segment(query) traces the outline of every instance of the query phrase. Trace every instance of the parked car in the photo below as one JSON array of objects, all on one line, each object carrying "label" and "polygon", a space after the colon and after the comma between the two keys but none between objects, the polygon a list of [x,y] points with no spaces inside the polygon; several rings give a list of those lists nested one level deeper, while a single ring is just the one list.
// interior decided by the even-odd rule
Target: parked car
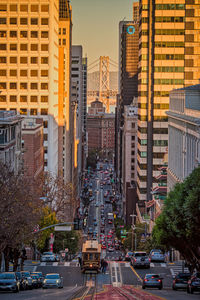
[{"label": "parked car", "polygon": [[20,288],[20,282],[15,273],[13,272],[2,272],[4,273],[0,273],[0,291],[8,291],[19,292]]},{"label": "parked car", "polygon": [[137,267],[151,268],[150,267],[150,259],[147,254],[146,252],[140,251],[135,251],[133,254],[132,258],[131,256],[131,262],[132,266]]},{"label": "parked car", "polygon": [[152,262],[165,262],[165,257],[163,253],[159,252],[153,252],[150,254],[150,258]]},{"label": "parked car", "polygon": [[200,272],[197,272],[193,274],[188,281],[187,288],[187,292],[193,294],[194,291],[200,291]]},{"label": "parked car", "polygon": [[174,290],[187,288],[187,284],[189,279],[190,279],[191,275],[190,273],[178,273],[175,277],[173,281],[172,288]]},{"label": "parked car", "polygon": [[164,278],[162,278],[157,274],[146,274],[143,280],[142,284],[142,288],[145,289],[146,287],[159,288],[161,290],[163,286],[162,279]]},{"label": "parked car", "polygon": [[151,256],[152,252],[161,253],[162,253],[162,250],[158,249],[151,249],[150,254]]},{"label": "parked car", "polygon": [[46,275],[43,282],[42,287],[43,289],[46,288],[50,287],[63,288],[63,277],[62,277],[57,273],[49,273],[51,274],[46,274]]},{"label": "parked car", "polygon": [[130,252],[130,251],[126,253],[125,257],[125,261],[131,261],[131,258],[133,254],[133,252]]}]

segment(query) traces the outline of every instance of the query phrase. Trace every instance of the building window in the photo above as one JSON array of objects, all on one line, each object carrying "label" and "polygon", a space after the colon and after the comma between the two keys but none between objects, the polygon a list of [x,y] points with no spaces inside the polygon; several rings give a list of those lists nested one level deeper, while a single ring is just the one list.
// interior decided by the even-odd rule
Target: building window
[{"label": "building window", "polygon": [[38,51],[38,44],[31,44],[31,51]]},{"label": "building window", "polygon": [[48,70],[41,70],[41,77],[48,77]]},{"label": "building window", "polygon": [[28,12],[28,5],[24,4],[23,4],[21,5],[20,6],[20,11],[23,12]]},{"label": "building window", "polygon": [[20,108],[20,114],[23,115],[27,115],[27,109]]},{"label": "building window", "polygon": [[31,64],[37,64],[38,62],[38,57],[31,57]]},{"label": "building window", "polygon": [[135,155],[135,151],[131,151],[131,155]]},{"label": "building window", "polygon": [[63,39],[63,45],[66,45],[66,39]]},{"label": "building window", "polygon": [[6,100],[7,100],[5,95],[1,95],[0,93],[0,102],[6,102]]},{"label": "building window", "polygon": [[44,128],[48,128],[48,121],[44,120],[46,121],[43,121],[43,126]]},{"label": "building window", "polygon": [[31,89],[37,89],[38,88],[38,84],[36,83],[31,83]]},{"label": "building window", "polygon": [[135,136],[133,136],[131,137],[132,141],[135,141]]},{"label": "building window", "polygon": [[42,44],[41,47],[41,51],[48,51],[48,44]]},{"label": "building window", "polygon": [[28,74],[27,70],[20,70],[20,76],[23,77],[27,77],[27,72]]},{"label": "building window", "polygon": [[10,44],[10,50],[13,51],[17,51],[17,44]]},{"label": "building window", "polygon": [[132,123],[131,125],[133,130],[135,127],[135,123]]},{"label": "building window", "polygon": [[10,57],[10,63],[12,63],[16,64],[17,62],[17,57]]},{"label": "building window", "polygon": [[20,37],[23,38],[27,38],[28,36],[28,32],[26,31],[20,31]]},{"label": "building window", "polygon": [[30,111],[30,115],[37,115],[37,109],[33,108],[31,108]]},{"label": "building window", "polygon": [[15,95],[10,95],[10,102],[17,102],[17,96]]},{"label": "building window", "polygon": [[23,95],[20,95],[20,102],[27,102],[27,96]]},{"label": "building window", "polygon": [[5,31],[0,31],[0,37],[7,37],[7,32]]},{"label": "building window", "polygon": [[11,4],[10,7],[10,11],[12,11],[16,12],[17,10],[17,4]]},{"label": "building window", "polygon": [[44,134],[43,137],[44,141],[48,141],[48,134]]},{"label": "building window", "polygon": [[23,51],[27,51],[28,49],[28,44],[20,44],[20,50]]},{"label": "building window", "polygon": [[27,25],[28,23],[28,19],[26,18],[20,18],[20,25]]},{"label": "building window", "polygon": [[6,63],[7,61],[7,57],[0,57],[0,63]]},{"label": "building window", "polygon": [[20,82],[20,89],[24,90],[27,89],[27,83]]},{"label": "building window", "polygon": [[41,64],[48,64],[48,57],[41,57]]},{"label": "building window", "polygon": [[17,31],[10,31],[10,37],[13,38],[17,38]]},{"label": "building window", "polygon": [[48,31],[41,31],[41,38],[48,38]]},{"label": "building window", "polygon": [[41,25],[48,25],[48,18],[41,18]]},{"label": "building window", "polygon": [[15,82],[10,82],[10,89],[17,89],[17,83]]},{"label": "building window", "polygon": [[41,102],[42,102],[45,103],[43,102],[48,103],[48,96],[41,96]]},{"label": "building window", "polygon": [[39,10],[39,6],[37,5],[31,5],[31,12],[38,12]]},{"label": "building window", "polygon": [[6,89],[6,82],[0,82],[0,91],[2,89]]},{"label": "building window", "polygon": [[61,33],[61,28],[59,28],[59,36]]},{"label": "building window", "polygon": [[59,44],[61,47],[61,39],[59,39]]},{"label": "building window", "polygon": [[6,19],[7,18],[0,18],[0,24],[7,24]]},{"label": "building window", "polygon": [[31,38],[38,38],[38,32],[36,31],[31,31]]},{"label": "building window", "polygon": [[7,50],[7,48],[6,44],[0,44],[0,50]]},{"label": "building window", "polygon": [[20,63],[23,64],[27,64],[28,60],[28,58],[26,57],[20,57]]},{"label": "building window", "polygon": [[7,4],[0,4],[0,11],[7,11]]},{"label": "building window", "polygon": [[44,12],[48,12],[49,10],[49,5],[41,5],[41,11]]},{"label": "building window", "polygon": [[30,99],[31,102],[37,102],[38,101],[38,97],[36,96],[31,96]]},{"label": "building window", "polygon": [[38,75],[38,70],[31,70],[30,74],[32,78],[33,77],[37,77]]},{"label": "building window", "polygon": [[48,109],[44,108],[42,108],[41,111],[41,115],[48,115]]},{"label": "building window", "polygon": [[41,83],[41,89],[43,90],[47,90],[48,88],[48,83]]},{"label": "building window", "polygon": [[10,70],[10,76],[16,77],[17,75],[17,70]]},{"label": "building window", "polygon": [[131,146],[133,149],[135,147],[135,143],[132,143]]},{"label": "building window", "polygon": [[15,25],[17,24],[17,18],[10,18],[10,24]]},{"label": "building window", "polygon": [[38,18],[31,18],[31,25],[38,25]]},{"label": "building window", "polygon": [[2,70],[4,69],[0,70],[0,76],[5,76],[3,77],[7,76],[7,70]]}]

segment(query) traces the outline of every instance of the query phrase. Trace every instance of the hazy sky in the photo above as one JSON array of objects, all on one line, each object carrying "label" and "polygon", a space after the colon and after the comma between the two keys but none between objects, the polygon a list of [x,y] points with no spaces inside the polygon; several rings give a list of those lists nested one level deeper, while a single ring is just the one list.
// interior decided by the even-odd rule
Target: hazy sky
[{"label": "hazy sky", "polygon": [[83,55],[87,54],[88,60],[88,64],[90,64],[101,56],[108,56],[115,61],[118,62],[118,34],[119,22],[125,18],[125,20],[132,20],[132,3],[136,1],[133,0],[71,0],[72,10],[72,15],[73,29],[72,33],[73,45],[83,45]]}]

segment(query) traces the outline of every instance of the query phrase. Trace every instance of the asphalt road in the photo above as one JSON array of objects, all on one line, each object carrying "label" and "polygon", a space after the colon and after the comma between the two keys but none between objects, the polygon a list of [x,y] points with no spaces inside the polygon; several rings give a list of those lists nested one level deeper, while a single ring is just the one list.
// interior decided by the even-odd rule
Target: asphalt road
[{"label": "asphalt road", "polygon": [[[177,264],[171,265],[168,264],[152,263],[150,269],[134,269],[131,267],[129,262],[122,262],[114,261],[121,255],[121,251],[108,252],[106,249],[101,252],[108,262],[108,268],[105,275],[101,273],[97,275],[96,280],[97,291],[99,292],[103,290],[103,285],[110,285],[116,287],[130,285],[138,288],[141,293],[144,292],[141,288],[141,282],[146,273],[153,273],[160,274],[163,278],[163,290],[151,289],[145,289],[145,292],[153,294],[167,300],[193,300],[200,299],[200,293],[188,294],[184,290],[174,291],[171,289],[173,279],[172,276],[173,272],[181,271],[181,266]],[[44,299],[53,300],[66,300],[85,284],[89,280],[81,272],[80,268],[75,260],[75,262],[65,264],[61,263],[54,265],[47,264],[42,266],[40,265],[33,267],[33,265],[27,265],[26,270],[33,270],[41,271],[45,274],[50,273],[59,273],[64,279],[64,289],[39,289],[27,291],[21,291],[17,294],[7,293],[0,293],[0,299],[4,300],[8,300],[12,299],[16,300],[20,299],[25,300],[46,300]],[[98,172],[92,180],[92,187],[94,196],[94,200],[90,204],[88,216],[88,224],[85,232],[87,232],[89,226],[93,228],[93,230],[98,230],[98,236],[99,238],[101,216],[100,215],[100,208],[102,204],[104,204],[105,218],[107,219],[108,212],[112,212],[112,204],[106,204],[104,194],[105,191],[111,189],[111,185],[104,185],[102,190],[99,183],[104,179],[105,174]],[[108,224],[106,219],[105,234],[107,234],[109,230],[114,228],[112,224]],[[94,217],[97,221],[97,226],[94,226]],[[93,277],[90,281],[95,280]],[[110,297],[106,298],[103,299],[110,299]]]}]

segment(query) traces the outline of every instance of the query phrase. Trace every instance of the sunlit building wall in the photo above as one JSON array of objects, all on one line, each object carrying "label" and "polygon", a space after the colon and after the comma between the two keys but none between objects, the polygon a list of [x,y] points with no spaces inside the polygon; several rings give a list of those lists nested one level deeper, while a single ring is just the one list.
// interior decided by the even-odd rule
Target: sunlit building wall
[{"label": "sunlit building wall", "polygon": [[44,121],[44,153],[45,151],[44,161],[45,169],[57,175],[58,167],[58,29],[59,5],[58,0],[51,0],[47,1],[43,0],[14,0],[0,0],[0,79],[0,110],[14,110],[23,115],[34,117],[42,117]]},{"label": "sunlit building wall", "polygon": [[139,53],[139,68],[138,105],[138,174],[137,187],[139,200],[146,201],[152,199],[152,189],[156,186],[157,182],[156,178],[159,174],[159,169],[163,163],[163,158],[168,146],[168,119],[166,113],[169,107],[169,92],[174,89],[180,88],[184,86],[198,83],[200,76],[199,59],[200,51],[199,18],[200,8],[193,0],[167,1],[153,0],[155,1],[141,0],[140,5]]},{"label": "sunlit building wall", "polygon": [[72,182],[72,154],[74,145],[73,144],[73,132],[74,134],[72,118],[71,95],[71,54],[72,32],[72,10],[69,1],[63,0],[59,0],[59,88],[58,119],[58,137],[59,141],[58,148],[58,163],[59,175],[63,174],[66,182]]}]

